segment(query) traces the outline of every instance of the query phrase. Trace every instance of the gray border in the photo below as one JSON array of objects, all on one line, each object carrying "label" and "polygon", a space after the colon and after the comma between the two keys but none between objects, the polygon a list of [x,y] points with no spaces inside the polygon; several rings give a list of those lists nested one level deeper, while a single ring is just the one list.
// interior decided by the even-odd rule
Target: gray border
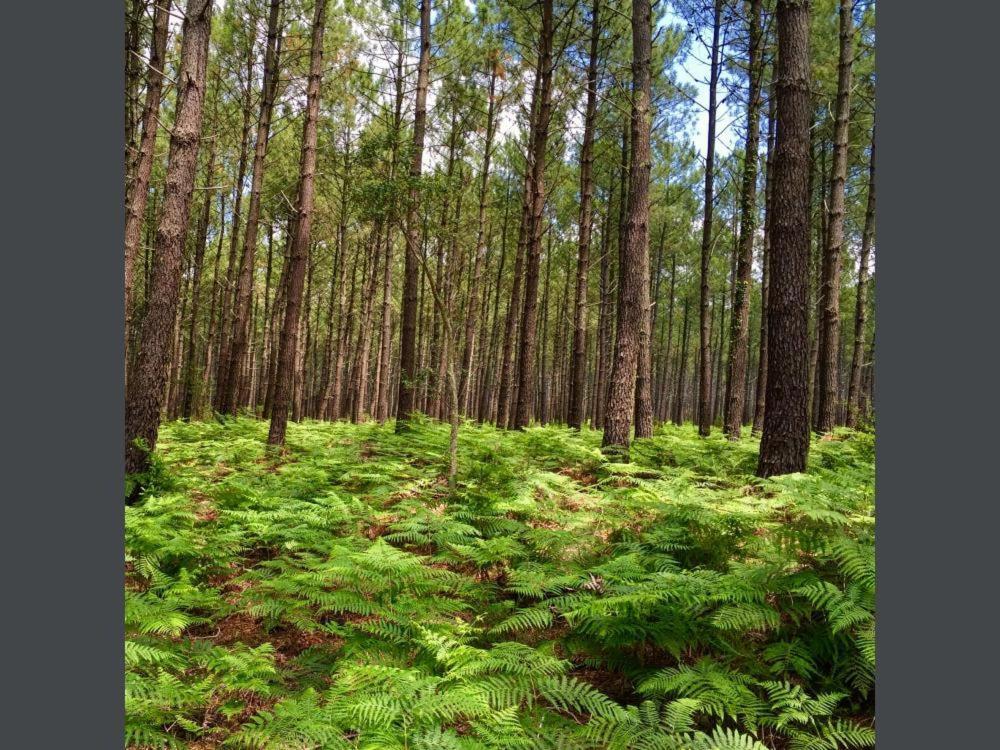
[{"label": "gray border", "polygon": [[[5,670],[12,695],[5,704],[4,746],[41,748],[122,746],[122,289],[121,6],[115,3],[19,4],[6,8],[4,54],[8,57],[0,138],[15,169],[5,170],[4,319],[7,324],[4,377],[4,516],[6,567]],[[995,32],[1000,9],[989,3],[880,2],[878,24],[879,167],[877,328],[879,659],[877,692],[879,748],[985,748],[993,726],[995,620],[987,610],[996,587],[990,576],[997,533],[995,406],[987,402],[998,368],[968,355],[993,352],[997,269],[995,110]]]},{"label": "gray border", "polygon": [[5,146],[3,270],[4,339],[3,542],[5,579],[3,629],[6,719],[0,745],[21,748],[121,748],[123,733],[123,404],[122,332],[123,132],[122,4],[109,2],[11,3],[4,7],[4,87],[0,142]]},{"label": "gray border", "polygon": [[990,616],[996,594],[997,500],[996,407],[988,403],[995,387],[996,303],[1000,267],[996,251],[997,106],[995,92],[997,5],[989,3],[882,2],[878,9],[878,197],[876,322],[877,482],[878,655],[876,701],[879,749],[995,747],[996,694],[996,618]]}]

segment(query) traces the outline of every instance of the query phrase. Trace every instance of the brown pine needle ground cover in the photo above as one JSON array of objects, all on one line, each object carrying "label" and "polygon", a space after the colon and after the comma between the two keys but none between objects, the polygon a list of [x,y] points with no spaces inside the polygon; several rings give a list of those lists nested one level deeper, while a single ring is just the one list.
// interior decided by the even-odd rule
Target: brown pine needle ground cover
[{"label": "brown pine needle ground cover", "polygon": [[510,433],[468,423],[460,428],[458,489],[451,494],[446,483],[448,425],[425,421],[398,437],[390,425],[307,422],[289,425],[287,457],[271,460],[264,452],[267,423],[241,418],[225,423],[175,423],[164,426],[155,464],[156,486],[141,504],[126,509],[126,744],[131,747],[356,748],[854,748],[874,744],[874,439],[867,433],[841,431],[833,441],[814,441],[808,473],[767,481],[754,478],[757,440],[700,439],[692,426],[661,428],[633,448],[633,464],[611,464],[600,456],[600,433],[548,427]]}]

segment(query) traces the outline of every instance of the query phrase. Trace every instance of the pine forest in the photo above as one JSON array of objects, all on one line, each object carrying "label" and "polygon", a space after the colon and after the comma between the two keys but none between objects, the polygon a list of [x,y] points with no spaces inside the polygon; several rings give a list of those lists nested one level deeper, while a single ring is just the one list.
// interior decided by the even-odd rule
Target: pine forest
[{"label": "pine forest", "polygon": [[124,32],[125,747],[272,750],[842,750],[875,745],[875,2],[863,0],[125,0]]}]

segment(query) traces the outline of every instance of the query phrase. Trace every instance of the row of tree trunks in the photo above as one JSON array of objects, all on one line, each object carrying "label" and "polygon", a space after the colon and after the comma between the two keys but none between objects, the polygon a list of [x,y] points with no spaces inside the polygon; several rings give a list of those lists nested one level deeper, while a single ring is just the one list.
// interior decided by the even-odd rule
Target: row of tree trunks
[{"label": "row of tree trunks", "polygon": [[729,384],[725,418],[725,431],[730,440],[739,440],[743,418],[745,391],[741,385],[746,377],[749,354],[749,320],[754,236],[756,232],[756,193],[759,140],[759,119],[763,72],[762,55],[761,0],[751,0],[748,21],[749,49],[747,127],[741,195],[739,244],[730,337],[730,350],[727,380]]},{"label": "row of tree trunks", "polygon": [[844,239],[845,190],[847,171],[852,69],[854,53],[853,0],[839,0],[839,49],[838,82],[834,130],[833,161],[830,177],[830,196],[822,268],[823,280],[821,289],[822,311],[819,330],[818,389],[816,428],[820,432],[829,432],[837,421],[838,395],[840,312],[841,251]]},{"label": "row of tree trunks", "polygon": [[277,90],[280,45],[279,18],[281,10],[281,0],[271,0],[268,19],[261,101],[255,143],[250,192],[245,232],[237,282],[232,327],[230,334],[232,341],[228,359],[220,364],[218,408],[221,413],[236,413],[237,397],[241,384],[238,374],[247,354],[250,337],[250,318],[253,274],[256,256],[261,196],[271,118]]},{"label": "row of tree trunks", "polygon": [[415,101],[412,154],[410,169],[411,186],[408,201],[405,236],[406,245],[401,319],[400,376],[397,404],[397,431],[405,428],[406,421],[415,408],[415,391],[417,374],[416,363],[417,288],[420,271],[418,252],[419,235],[417,225],[419,210],[419,191],[417,185],[421,175],[426,123],[426,101],[429,76],[431,0],[421,0],[420,13],[420,50]]},{"label": "row of tree trunks", "polygon": [[287,293],[275,374],[275,387],[268,438],[268,445],[281,447],[284,443],[293,384],[293,367],[299,330],[299,317],[308,256],[313,213],[320,86],[322,77],[323,43],[325,24],[326,0],[317,0],[313,17],[306,113],[303,131],[299,181],[296,204],[295,231],[288,266]]},{"label": "row of tree trunks", "polygon": [[[176,116],[171,135],[162,209],[154,244],[153,265],[134,369],[127,380],[125,418],[125,474],[140,474],[149,467],[149,453],[155,448],[170,364],[171,342],[178,304],[184,240],[186,236],[200,143],[212,10],[212,0],[188,0],[182,29],[183,36],[178,79],[178,98]],[[137,486],[130,499],[138,498]]]},{"label": "row of tree trunks", "polygon": [[701,437],[710,435],[711,419],[710,403],[711,391],[711,339],[710,302],[711,298],[709,272],[712,247],[712,229],[714,205],[714,159],[716,135],[717,101],[717,91],[721,65],[720,58],[720,35],[723,0],[715,0],[712,31],[708,117],[708,128],[705,173],[704,210],[701,251],[700,316],[698,427]]},{"label": "row of tree trunks", "polygon": [[552,110],[552,80],[553,70],[552,55],[554,29],[553,18],[553,0],[541,0],[541,20],[538,51],[539,101],[531,142],[531,183],[525,257],[524,300],[520,320],[520,342],[518,362],[517,394],[512,425],[518,428],[527,427],[533,417],[536,384],[535,365],[538,288],[543,224],[542,217],[545,200],[545,171],[549,130]]},{"label": "row of tree trunks", "polygon": [[170,0],[154,3],[153,25],[147,76],[147,82],[141,122],[141,134],[138,150],[132,162],[135,166],[129,170],[131,179],[127,193],[127,201],[125,227],[124,272],[125,330],[126,353],[129,354],[129,331],[132,323],[135,267],[146,211],[159,122],[158,118],[164,77],[163,73],[168,35]]},{"label": "row of tree trunks", "polygon": [[593,221],[592,208],[594,189],[592,174],[594,130],[597,110],[598,60],[600,35],[600,0],[594,0],[592,11],[587,76],[587,99],[584,120],[584,130],[580,161],[580,177],[581,195],[579,219],[579,236],[574,311],[572,367],[570,378],[568,425],[579,429],[583,423],[586,394],[587,352],[587,290],[589,278],[591,233]]}]

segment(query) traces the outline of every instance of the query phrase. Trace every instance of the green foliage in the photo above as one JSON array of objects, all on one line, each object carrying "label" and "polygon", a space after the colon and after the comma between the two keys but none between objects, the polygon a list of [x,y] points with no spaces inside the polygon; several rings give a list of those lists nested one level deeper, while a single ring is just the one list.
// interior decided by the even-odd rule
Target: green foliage
[{"label": "green foliage", "polygon": [[126,745],[134,747],[339,748],[665,748],[682,750],[863,748],[873,745],[874,573],[873,439],[870,434],[843,432],[813,447],[809,472],[764,482],[752,477],[755,440],[698,439],[691,427],[661,427],[651,439],[636,441],[632,464],[611,464],[600,457],[598,433],[547,426],[513,434],[469,424],[460,430],[458,488],[446,486],[448,426],[418,419],[403,436],[387,425],[306,422],[289,425],[289,455],[279,463],[262,452],[266,423],[239,420],[164,425],[157,456],[165,481],[140,504],[126,509]]}]

